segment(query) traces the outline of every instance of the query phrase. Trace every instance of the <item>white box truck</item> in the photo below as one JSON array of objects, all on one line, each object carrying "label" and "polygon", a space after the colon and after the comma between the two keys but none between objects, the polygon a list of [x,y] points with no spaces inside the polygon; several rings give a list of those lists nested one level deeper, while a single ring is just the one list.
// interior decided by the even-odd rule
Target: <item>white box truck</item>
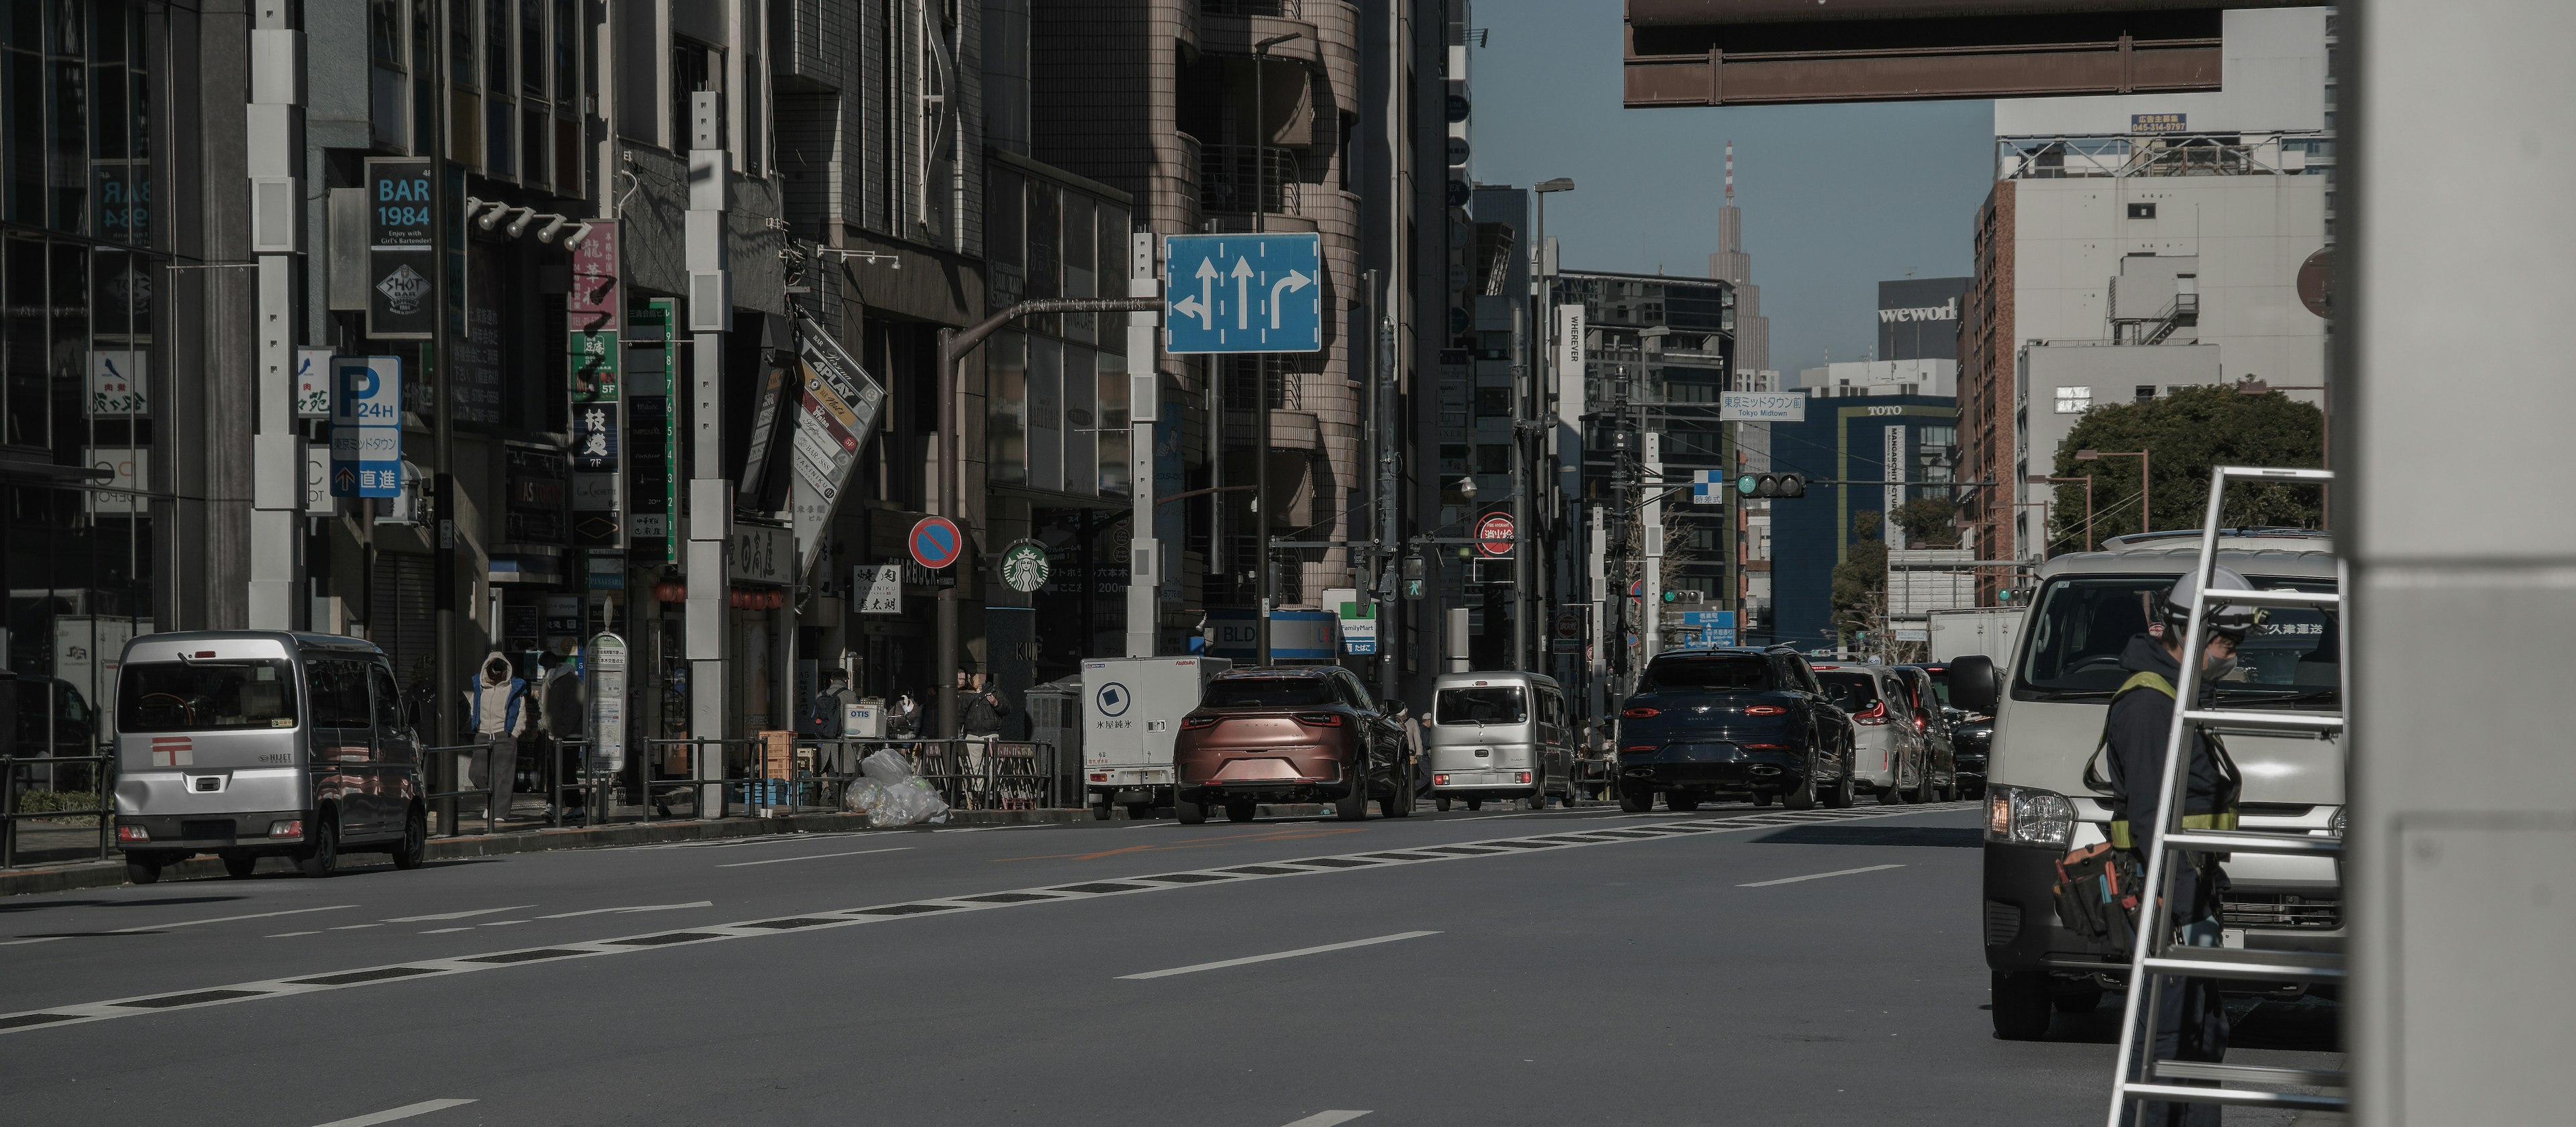
[{"label": "white box truck", "polygon": [[1155,809],[1173,803],[1173,751],[1181,717],[1198,706],[1206,681],[1231,668],[1231,660],[1205,657],[1093,658],[1082,663],[1084,792],[1095,818],[1107,820],[1113,807],[1124,804],[1133,818],[1151,818]]},{"label": "white box truck", "polygon": [[1929,611],[1928,659],[1937,662],[1950,661],[1962,656],[1978,655],[1993,658],[1999,665],[2008,661],[2018,637],[2026,610],[2020,607],[1980,607]]}]

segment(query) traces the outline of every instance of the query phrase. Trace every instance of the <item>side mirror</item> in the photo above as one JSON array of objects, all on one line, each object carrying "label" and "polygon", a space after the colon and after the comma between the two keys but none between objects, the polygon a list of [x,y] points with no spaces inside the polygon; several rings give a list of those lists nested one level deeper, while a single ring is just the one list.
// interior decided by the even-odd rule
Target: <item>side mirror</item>
[{"label": "side mirror", "polygon": [[1956,706],[1972,713],[1993,714],[2000,694],[2000,677],[1990,657],[1971,655],[1953,659],[1950,668],[1951,698]]}]

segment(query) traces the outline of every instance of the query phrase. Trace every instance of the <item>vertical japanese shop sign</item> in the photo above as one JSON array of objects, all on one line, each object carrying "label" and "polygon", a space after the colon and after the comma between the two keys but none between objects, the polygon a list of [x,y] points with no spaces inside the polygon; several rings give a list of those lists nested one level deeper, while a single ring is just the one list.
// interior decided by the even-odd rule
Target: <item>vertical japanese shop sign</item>
[{"label": "vertical japanese shop sign", "polygon": [[367,335],[374,339],[429,340],[435,332],[436,303],[433,299],[434,255],[432,212],[433,202],[431,161],[424,158],[371,158],[366,161],[366,184],[369,206],[367,226]]}]

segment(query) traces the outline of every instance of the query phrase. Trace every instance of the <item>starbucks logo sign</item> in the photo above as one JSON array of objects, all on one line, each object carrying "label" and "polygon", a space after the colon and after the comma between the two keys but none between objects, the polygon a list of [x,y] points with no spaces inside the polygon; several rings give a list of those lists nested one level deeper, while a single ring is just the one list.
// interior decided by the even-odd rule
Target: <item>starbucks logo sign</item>
[{"label": "starbucks logo sign", "polygon": [[1051,572],[1045,547],[1034,540],[1019,540],[1004,550],[999,561],[999,578],[1006,587],[1022,593],[1032,593],[1045,586]]}]

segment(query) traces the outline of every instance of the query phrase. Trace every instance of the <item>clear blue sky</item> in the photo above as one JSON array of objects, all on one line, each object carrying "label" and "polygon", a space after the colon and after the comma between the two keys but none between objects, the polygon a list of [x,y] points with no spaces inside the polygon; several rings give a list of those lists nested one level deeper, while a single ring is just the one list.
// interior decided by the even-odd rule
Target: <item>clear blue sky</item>
[{"label": "clear blue sky", "polygon": [[1973,219],[1991,185],[1992,107],[1987,101],[1631,110],[1620,107],[1622,3],[1618,0],[1473,0],[1473,24],[1489,31],[1488,47],[1471,49],[1472,169],[1480,182],[1524,185],[1560,175],[1577,180],[1577,191],[1550,199],[1547,233],[1560,239],[1564,267],[1704,275],[1715,244],[1725,141],[1736,142],[1736,202],[1744,214],[1744,240],[1771,324],[1772,366],[1788,373],[1833,359],[1858,360],[1875,344],[1875,283],[1881,279],[1969,274]]}]

